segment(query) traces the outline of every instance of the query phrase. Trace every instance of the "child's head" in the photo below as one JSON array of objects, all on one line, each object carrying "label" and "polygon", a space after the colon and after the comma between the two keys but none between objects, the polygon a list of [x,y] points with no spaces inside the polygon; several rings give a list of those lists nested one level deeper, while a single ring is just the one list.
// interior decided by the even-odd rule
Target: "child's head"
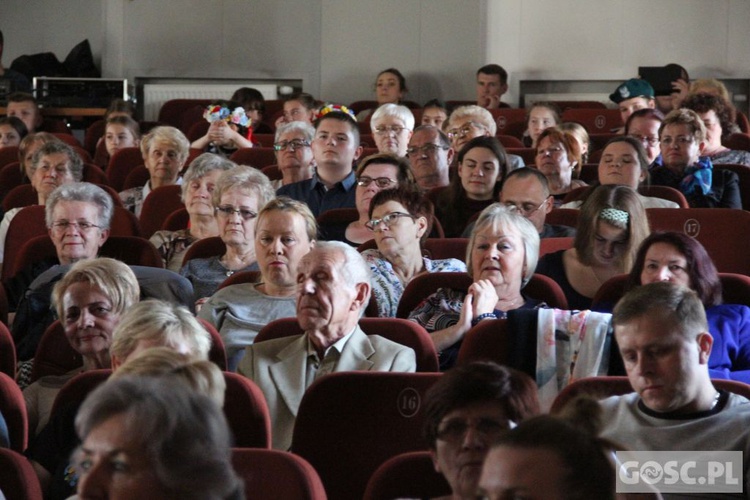
[{"label": "child's head", "polygon": [[0,117],[0,148],[19,146],[20,142],[28,133],[26,125],[18,117]]},{"label": "child's head", "polygon": [[108,120],[117,116],[126,116],[131,118],[135,118],[135,109],[132,103],[123,99],[118,98],[111,101],[105,113],[104,119]]},{"label": "child's head", "polygon": [[238,102],[240,106],[243,107],[247,115],[252,121],[253,128],[257,127],[262,122],[265,111],[265,100],[261,92],[256,89],[247,87],[242,87],[235,91],[229,101]]},{"label": "child's head", "polygon": [[40,110],[33,95],[21,92],[17,92],[8,96],[7,112],[7,116],[15,116],[23,121],[29,133],[35,132],[42,124],[43,118]]},{"label": "child's head", "polygon": [[118,151],[124,148],[131,147],[138,147],[140,142],[140,131],[139,124],[129,116],[117,115],[108,119],[106,123],[104,139],[108,155],[111,157]]}]

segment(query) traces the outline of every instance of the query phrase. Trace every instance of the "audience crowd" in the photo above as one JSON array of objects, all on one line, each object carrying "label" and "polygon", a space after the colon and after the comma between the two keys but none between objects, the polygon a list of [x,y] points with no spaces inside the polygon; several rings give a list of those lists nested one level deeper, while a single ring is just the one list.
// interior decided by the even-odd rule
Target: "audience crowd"
[{"label": "audience crowd", "polygon": [[[445,498],[615,498],[621,469],[617,451],[741,451],[740,485],[750,492],[750,399],[750,276],[721,274],[722,264],[697,231],[659,232],[655,214],[695,208],[726,209],[726,230],[748,231],[731,223],[749,203],[750,154],[737,138],[747,133],[747,118],[734,108],[723,85],[714,79],[690,82],[684,69],[670,96],[658,95],[646,79],[634,78],[619,84],[609,97],[622,121],[605,135],[564,119],[571,103],[531,102],[515,133],[506,121],[508,73],[493,63],[476,71],[476,102],[407,101],[407,79],[394,67],[376,75],[374,100],[344,105],[319,101],[300,91],[273,105],[252,87],[185,112],[198,118],[187,127],[138,121],[131,103],[114,100],[87,149],[53,127],[30,94],[12,93],[0,125],[0,151],[9,147],[17,161],[0,169],[3,219],[0,223],[1,316],[8,326],[14,358],[12,390],[22,389],[27,447],[13,443],[15,416],[0,390],[0,447],[13,447],[34,471],[46,498],[253,498],[258,477],[243,473],[234,457],[239,392],[254,394],[256,410],[266,412],[267,444],[277,450],[295,452],[296,426],[308,394],[332,374],[351,371],[405,373],[425,370],[425,359],[442,373],[412,404],[424,427],[423,465],[445,480],[419,497],[435,496],[441,486]],[[658,484],[646,484],[645,496],[662,499]],[[620,301],[600,299],[618,283]],[[382,445],[405,453],[380,430]],[[608,393],[585,389],[588,376]],[[275,163],[255,164],[267,150]],[[10,496],[0,473],[0,498]]]}]

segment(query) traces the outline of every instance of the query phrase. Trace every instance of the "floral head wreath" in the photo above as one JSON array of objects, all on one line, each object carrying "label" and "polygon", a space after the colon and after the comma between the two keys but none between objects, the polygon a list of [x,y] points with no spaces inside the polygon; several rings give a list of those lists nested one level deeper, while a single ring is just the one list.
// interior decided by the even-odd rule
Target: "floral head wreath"
[{"label": "floral head wreath", "polygon": [[327,114],[331,112],[339,112],[348,114],[350,117],[356,121],[356,115],[351,109],[344,105],[334,104],[326,104],[325,106],[319,109],[317,115],[314,119],[318,120]]},{"label": "floral head wreath", "polygon": [[246,115],[244,108],[238,107],[231,111],[228,107],[219,105],[209,105],[203,113],[203,117],[210,123],[217,121],[223,121],[244,127],[249,127],[253,121]]}]

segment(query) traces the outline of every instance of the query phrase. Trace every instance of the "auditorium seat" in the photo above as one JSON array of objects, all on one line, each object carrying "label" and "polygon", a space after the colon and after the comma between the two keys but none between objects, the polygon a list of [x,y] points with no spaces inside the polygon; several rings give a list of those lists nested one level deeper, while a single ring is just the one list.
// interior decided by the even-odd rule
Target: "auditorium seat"
[{"label": "auditorium seat", "polygon": [[259,387],[251,380],[235,373],[223,371],[226,385],[224,405],[223,409],[234,438],[234,446],[240,448],[258,448],[269,449],[271,445],[271,419],[265,398]]},{"label": "auditorium seat", "polygon": [[42,498],[42,489],[36,474],[29,460],[18,451],[10,449],[0,448],[0,489],[7,500],[34,500]]},{"label": "auditorium seat", "polygon": [[542,238],[540,241],[539,258],[549,253],[553,253],[560,250],[566,250],[573,247],[574,237],[556,237],[552,238]]},{"label": "auditorium seat", "polygon": [[457,365],[462,365],[477,361],[491,361],[503,365],[513,365],[517,360],[512,359],[511,343],[512,337],[508,332],[506,319],[488,319],[480,322],[466,333],[459,349],[457,360]]},{"label": "auditorium seat", "polygon": [[[555,399],[550,410],[552,414],[558,413],[566,404],[577,396],[584,395],[597,399],[604,399],[611,396],[617,396],[631,393],[633,390],[627,377],[623,376],[607,376],[605,377],[591,377],[575,380],[562,389]],[[738,381],[719,379],[711,379],[711,383],[718,389],[737,394],[746,398],[750,397],[750,385]]]},{"label": "auditorium seat", "polygon": [[[403,319],[390,318],[362,317],[358,324],[366,335],[378,335],[392,341],[412,348],[415,352],[418,372],[432,372],[437,371],[438,367],[437,353],[428,333],[420,326],[415,323]],[[294,317],[273,320],[262,328],[258,333],[254,341],[258,342],[295,335],[300,335],[304,333]]]},{"label": "auditorium seat", "polygon": [[562,112],[562,122],[576,122],[584,126],[590,134],[594,134],[611,133],[613,130],[623,126],[621,115],[618,109],[569,109]]},{"label": "auditorium seat", "polygon": [[391,457],[408,451],[425,450],[427,446],[422,437],[425,392],[438,380],[441,374],[436,373],[352,372],[331,373],[315,381],[308,389],[302,399],[293,432],[292,451],[307,460],[317,471],[324,485],[329,500],[348,500],[362,497],[369,479],[378,466]]},{"label": "auditorium seat", "polygon": [[171,99],[163,103],[158,113],[158,121],[164,124],[180,129],[183,127],[183,114],[188,110],[194,107],[199,106],[206,107],[213,101],[210,99]]},{"label": "auditorium seat", "polygon": [[209,237],[197,241],[191,244],[186,251],[183,261],[183,265],[187,263],[190,260],[196,258],[205,258],[223,255],[226,251],[226,246],[220,237]]},{"label": "auditorium seat", "polygon": [[656,230],[681,232],[698,240],[705,248],[715,264],[718,271],[750,275],[750,240],[745,231],[738,228],[750,228],[750,212],[742,210],[722,208],[697,208],[677,209],[650,208],[646,210],[652,232]]},{"label": "auditorium seat", "polygon": [[140,148],[132,147],[134,148],[123,148],[111,157],[106,172],[109,181],[109,185],[113,187],[118,192],[122,191],[126,179],[131,170],[140,165],[144,164],[143,157]]},{"label": "auditorium seat", "polygon": [[19,161],[19,154],[17,146],[8,146],[0,149],[0,168],[4,167],[10,163]]},{"label": "auditorium seat", "polygon": [[4,373],[0,372],[0,413],[2,413],[8,427],[9,435],[10,449],[20,453],[24,451],[28,445],[28,421],[25,403],[22,392],[13,378]]},{"label": "auditorium seat", "polygon": [[535,164],[536,156],[536,149],[530,147],[528,148],[506,148],[506,152],[509,154],[513,154],[522,157],[526,166],[531,166]]},{"label": "auditorium seat", "polygon": [[259,282],[262,278],[260,271],[241,271],[233,274],[221,283],[217,289],[217,291],[228,286],[240,284],[254,284]]},{"label": "auditorium seat", "polygon": [[171,185],[167,186],[162,186],[152,190],[143,202],[139,220],[142,233],[146,238],[150,238],[156,231],[160,229],[169,215],[178,210],[185,207],[181,199],[182,189],[180,185]]},{"label": "auditorium seat", "polygon": [[[750,306],[750,277],[746,275],[733,273],[718,273],[721,282],[723,303],[728,304],[738,304]],[[620,299],[625,294],[628,280],[628,275],[624,274],[615,276],[606,281],[599,289],[592,300],[591,310],[606,311],[611,311],[614,306]]]},{"label": "auditorium seat", "polygon": [[576,209],[553,208],[547,215],[545,219],[545,223],[555,225],[566,225],[575,228],[577,227],[578,217],[580,210]]},{"label": "auditorium seat", "polygon": [[735,172],[739,178],[739,185],[742,204],[742,208],[747,211],[750,210],[750,166],[733,164],[718,164],[713,167],[719,170],[723,169]]},{"label": "auditorium seat", "polygon": [[187,209],[183,207],[169,214],[162,224],[160,230],[175,231],[182,230],[188,228],[190,217]]},{"label": "auditorium seat", "polygon": [[271,147],[256,147],[252,148],[243,148],[239,149],[230,156],[230,160],[240,165],[246,165],[261,169],[265,167],[276,163],[275,150]]},{"label": "auditorium seat", "polygon": [[520,108],[520,109],[501,107],[501,108],[489,110],[495,120],[497,127],[497,134],[508,135],[521,139],[526,129],[526,109]]},{"label": "auditorium seat", "polygon": [[521,140],[514,136],[502,134],[498,134],[497,137],[498,139],[505,148],[524,148],[524,145]]},{"label": "auditorium seat", "polygon": [[390,500],[398,498],[435,498],[450,497],[452,492],[451,488],[443,475],[436,471],[430,451],[414,451],[397,455],[387,460],[378,467],[368,481],[363,500]]},{"label": "auditorium seat", "polygon": [[291,453],[284,451],[265,449],[233,448],[232,453],[232,461],[234,469],[244,481],[246,500],[269,500],[284,499],[307,500],[326,500],[325,490],[319,476],[313,467],[304,459]]},{"label": "auditorium seat", "polygon": [[14,342],[11,334],[5,322],[0,322],[0,372],[4,373],[14,379],[16,375],[16,359]]}]

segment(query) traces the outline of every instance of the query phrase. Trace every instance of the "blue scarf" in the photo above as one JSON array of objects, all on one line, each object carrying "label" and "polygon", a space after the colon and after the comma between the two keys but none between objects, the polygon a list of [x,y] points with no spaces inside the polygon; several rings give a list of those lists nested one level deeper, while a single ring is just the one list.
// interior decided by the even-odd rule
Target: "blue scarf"
[{"label": "blue scarf", "polygon": [[704,195],[708,195],[711,191],[712,177],[712,165],[709,157],[700,157],[697,163],[686,168],[684,172],[685,174],[679,185],[681,192],[687,195],[693,194],[694,192],[698,191]]}]

